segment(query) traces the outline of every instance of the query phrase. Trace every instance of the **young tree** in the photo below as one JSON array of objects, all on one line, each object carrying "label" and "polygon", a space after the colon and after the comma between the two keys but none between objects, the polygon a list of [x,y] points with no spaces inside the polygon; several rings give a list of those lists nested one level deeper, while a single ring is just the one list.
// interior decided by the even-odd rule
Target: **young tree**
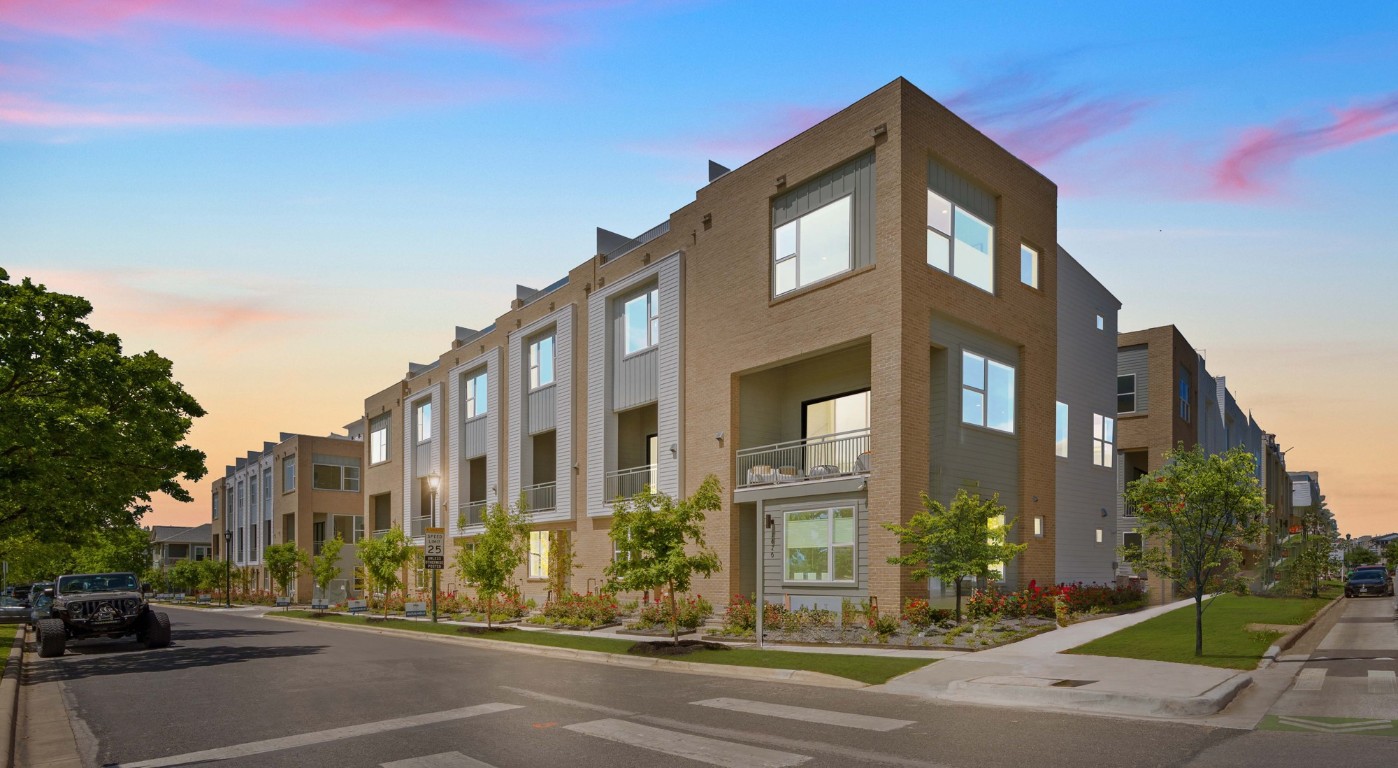
[{"label": "young tree", "polygon": [[181,560],[166,568],[165,577],[169,584],[178,591],[182,593],[195,591],[198,585],[199,568],[195,561],[187,560]]},{"label": "young tree", "polygon": [[629,499],[619,499],[615,502],[609,535],[616,548],[627,555],[614,560],[604,571],[612,588],[636,591],[668,587],[673,638],[678,643],[678,614],[676,593],[689,591],[693,576],[698,573],[706,577],[722,569],[717,553],[708,548],[703,538],[704,513],[721,510],[721,488],[717,477],[709,474],[691,497],[677,501],[665,494],[653,491],[648,486]]},{"label": "young tree", "polygon": [[197,562],[198,574],[197,591],[205,593],[212,593],[220,590],[224,587],[226,574],[223,561],[211,558],[207,558]]},{"label": "young tree", "polygon": [[180,481],[198,481],[206,472],[203,452],[182,444],[194,420],[205,412],[171,375],[172,362],[152,352],[124,356],[119,337],[91,328],[85,321],[93,306],[83,298],[51,292],[27,278],[14,285],[0,268],[0,537],[28,531],[43,541],[75,541],[93,529],[133,524],[148,508],[152,493],[162,492],[180,501],[193,500]]},{"label": "young tree", "polygon": [[949,508],[930,498],[925,492],[920,494],[923,510],[914,515],[906,526],[893,523],[884,524],[908,550],[907,554],[888,558],[888,563],[913,567],[912,577],[919,580],[934,577],[945,583],[949,581],[955,584],[956,604],[956,620],[960,623],[962,616],[962,580],[967,577],[1001,578],[994,565],[1008,562],[1025,550],[1028,545],[1007,543],[1009,524],[1001,522],[1006,508],[998,503],[998,493],[986,499],[969,494],[965,489],[959,489]]},{"label": "young tree", "polygon": [[321,552],[310,561],[311,572],[314,584],[318,588],[323,600],[331,583],[341,575],[341,569],[339,565],[339,554],[344,542],[340,534],[336,533],[334,537],[321,543]]},{"label": "young tree", "polygon": [[1181,445],[1166,455],[1163,467],[1126,485],[1125,500],[1138,510],[1144,547],[1123,549],[1123,557],[1134,565],[1181,585],[1195,600],[1195,656],[1203,655],[1203,614],[1207,607],[1204,601],[1205,594],[1246,589],[1246,581],[1239,572],[1243,557],[1240,547],[1258,541],[1265,532],[1266,503],[1255,476],[1255,458],[1240,445],[1222,454],[1206,455],[1199,445],[1187,450]]},{"label": "young tree", "polygon": [[553,531],[549,547],[548,568],[548,578],[549,588],[554,600],[562,600],[568,594],[572,573],[575,569],[574,561],[576,554],[574,549],[570,532],[566,530]]},{"label": "young tree", "polygon": [[288,588],[300,573],[311,567],[311,562],[305,551],[298,548],[293,541],[266,547],[263,554],[263,561],[276,588],[285,596],[289,597]]},{"label": "young tree", "polygon": [[1344,559],[1345,566],[1350,569],[1356,568],[1360,566],[1378,564],[1379,560],[1378,554],[1368,547],[1359,546],[1350,550],[1345,554]]},{"label": "young tree", "polygon": [[396,525],[382,536],[362,540],[358,545],[358,554],[364,565],[366,575],[375,589],[381,589],[384,594],[383,607],[385,619],[388,611],[388,594],[404,585],[400,573],[414,559],[417,549],[405,535],[401,526]]},{"label": "young tree", "polygon": [[1398,541],[1388,543],[1384,550],[1383,556],[1386,566],[1389,570],[1393,570],[1398,567]]},{"label": "young tree", "polygon": [[488,627],[493,626],[492,614],[495,597],[502,593],[510,583],[516,570],[524,561],[528,553],[529,526],[526,517],[519,507],[508,508],[496,502],[485,514],[483,532],[458,549],[455,558],[457,571],[461,578],[476,589],[477,597],[484,599]]},{"label": "young tree", "polygon": [[1298,548],[1287,568],[1287,586],[1292,593],[1300,594],[1307,593],[1313,598],[1319,597],[1320,583],[1322,577],[1329,568],[1336,535],[1325,523],[1329,515],[1323,507],[1310,507],[1301,515],[1301,540],[1295,544]]}]

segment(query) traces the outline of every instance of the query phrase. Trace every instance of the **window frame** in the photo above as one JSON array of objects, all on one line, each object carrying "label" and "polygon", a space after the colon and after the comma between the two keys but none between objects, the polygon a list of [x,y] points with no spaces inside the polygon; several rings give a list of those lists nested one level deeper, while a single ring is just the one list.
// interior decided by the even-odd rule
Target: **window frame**
[{"label": "window frame", "polygon": [[[659,337],[658,286],[654,286],[633,295],[621,302],[622,328],[622,345],[623,359],[646,353],[659,345]],[[645,334],[644,344],[634,349],[630,349],[631,335],[631,326],[628,320],[627,307],[638,301],[643,302]]]},{"label": "window frame", "polygon": [[[535,530],[529,532],[527,563],[527,578],[531,580],[546,580],[549,576],[549,561],[551,553],[553,531],[541,531]],[[536,541],[540,543],[540,547],[536,548]]]},{"label": "window frame", "polygon": [[[1007,364],[988,355],[962,347],[961,388],[962,397],[961,424],[992,430],[1002,434],[1016,434],[1017,382],[1017,372],[1015,366]],[[997,366],[1008,371],[1010,378],[1008,394],[1009,400],[1009,422],[1008,429],[990,424],[991,402],[991,365]],[[980,395],[982,401],[980,423],[967,420],[965,407],[967,391]],[[967,383],[966,378],[968,356],[978,358],[981,362],[981,384],[979,388]]]},{"label": "window frame", "polygon": [[1181,366],[1177,390],[1178,407],[1177,412],[1179,417],[1188,424],[1191,420],[1192,412],[1192,387],[1190,383],[1191,374],[1186,367]]},{"label": "window frame", "polygon": [[[859,513],[857,504],[836,505],[782,511],[783,527],[781,556],[783,584],[813,586],[820,585],[843,586],[857,586],[859,577],[859,533],[858,529]],[[790,518],[794,514],[825,513],[826,535],[824,548],[826,552],[826,572],[830,578],[824,579],[793,579],[790,567]],[[849,543],[835,544],[835,513],[848,510],[852,526],[852,538]],[[837,547],[850,549],[850,579],[835,579],[835,551]]]},{"label": "window frame", "polygon": [[[1119,374],[1117,377],[1117,414],[1132,414],[1137,412],[1138,401],[1137,374],[1132,373],[1130,374]],[[1121,410],[1121,397],[1129,396],[1131,399],[1132,410]],[[1122,391],[1123,380],[1130,379],[1130,389],[1127,393]]]},{"label": "window frame", "polygon": [[[1070,407],[1066,402],[1055,401],[1055,455],[1059,458],[1068,458],[1070,453],[1070,433],[1069,429]],[[1058,436],[1061,431],[1062,437],[1061,442]]]},{"label": "window frame", "polygon": [[[543,335],[538,336],[528,343],[527,349],[529,368],[529,384],[528,391],[533,392],[553,385],[556,381],[556,335],[553,331]],[[550,377],[548,381],[543,381],[543,362],[541,351],[545,342],[548,342],[549,362],[547,369]]]},{"label": "window frame", "polygon": [[[1036,290],[1041,290],[1041,256],[1040,251],[1022,242],[1020,254],[1020,283]],[[1025,279],[1025,266],[1029,267],[1030,279]]]},{"label": "window frame", "polygon": [[290,454],[282,458],[282,492],[283,494],[292,492],[296,490],[297,482],[297,454]]},{"label": "window frame", "polygon": [[1111,417],[1094,413],[1093,434],[1093,465],[1109,469],[1114,469],[1115,439],[1115,419]]},{"label": "window frame", "polygon": [[415,434],[413,444],[418,445],[431,442],[434,437],[433,412],[433,400],[430,396],[413,404]]},{"label": "window frame", "polygon": [[[360,488],[362,475],[360,467],[349,465],[320,463],[312,461],[312,489],[322,491],[359,492]],[[329,487],[318,484],[317,469],[332,468],[336,469],[337,481],[335,487]]]},{"label": "window frame", "polygon": [[[390,459],[389,446],[391,442],[391,414],[382,414],[370,420],[369,447],[369,464],[372,466],[386,462]],[[374,427],[376,421],[380,426]]]},{"label": "window frame", "polygon": [[[463,409],[465,414],[464,421],[469,421],[486,416],[489,412],[490,390],[488,379],[488,370],[483,370],[473,375],[463,375],[464,384],[463,389]],[[481,389],[484,389],[484,397],[481,397]],[[479,405],[484,399],[484,407]],[[481,387],[476,383],[480,381]]]},{"label": "window frame", "polygon": [[[811,286],[827,282],[848,274],[854,270],[855,225],[855,192],[851,191],[816,207],[779,225],[772,224],[771,233],[771,255],[769,273],[771,284],[771,298],[776,299]],[[844,268],[805,283],[801,280],[802,245],[801,222],[811,216],[832,206],[843,203],[847,205],[846,230],[846,259]],[[779,282],[778,273],[782,264],[791,261],[795,268],[793,286],[784,290],[778,290]],[[778,233],[788,226],[793,226],[792,252],[780,255],[778,250],[780,239]]]},{"label": "window frame", "polygon": [[[945,239],[947,244],[946,259],[947,267],[944,269],[932,260],[932,250],[929,246],[924,258],[927,265],[995,296],[996,281],[995,246],[996,224],[986,221],[980,216],[928,186],[927,191],[927,212],[931,210],[934,198],[948,204],[948,231],[944,231],[933,224],[931,215],[927,215],[926,228],[929,242],[933,234]],[[963,214],[986,228],[989,232],[987,257],[989,261],[988,287],[973,281],[963,274],[958,274],[956,254],[956,219],[958,214]],[[968,241],[966,246],[971,247]]]}]

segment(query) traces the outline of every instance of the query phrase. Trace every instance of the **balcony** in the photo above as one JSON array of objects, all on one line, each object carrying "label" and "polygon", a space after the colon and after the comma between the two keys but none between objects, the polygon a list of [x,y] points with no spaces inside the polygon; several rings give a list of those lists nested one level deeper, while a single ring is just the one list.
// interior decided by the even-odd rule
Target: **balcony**
[{"label": "balcony", "polygon": [[870,433],[867,428],[834,434],[742,449],[737,452],[737,487],[742,488],[830,479],[868,474],[871,468],[871,454],[869,448]]},{"label": "balcony", "polygon": [[556,510],[556,483],[548,482],[524,487],[521,491],[524,507],[528,512],[544,512]]},{"label": "balcony", "polygon": [[391,529],[379,529],[371,532],[371,538],[376,539],[381,538],[388,534]]},{"label": "balcony", "polygon": [[648,485],[654,487],[657,481],[656,476],[657,464],[648,464],[631,468],[607,472],[604,481],[604,498],[609,502],[619,497],[629,498],[640,492]]},{"label": "balcony", "polygon": [[412,517],[410,523],[411,523],[410,536],[414,538],[425,536],[425,529],[432,526],[432,515]]},{"label": "balcony", "polygon": [[488,503],[483,500],[465,503],[459,506],[458,527],[463,528],[484,525]]}]

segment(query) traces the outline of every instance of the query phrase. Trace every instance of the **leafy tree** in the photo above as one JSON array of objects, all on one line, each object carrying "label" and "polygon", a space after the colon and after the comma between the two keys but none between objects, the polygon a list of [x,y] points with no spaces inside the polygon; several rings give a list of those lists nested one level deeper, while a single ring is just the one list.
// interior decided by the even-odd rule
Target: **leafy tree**
[{"label": "leafy tree", "polygon": [[182,444],[194,420],[205,412],[171,375],[172,363],[153,352],[124,356],[118,336],[91,328],[85,321],[93,306],[83,298],[51,292],[27,278],[16,286],[0,268],[0,537],[32,533],[41,541],[76,541],[91,530],[133,525],[149,508],[152,493],[162,492],[179,501],[193,500],[180,481],[198,481],[206,472],[203,452]]},{"label": "leafy tree", "polygon": [[1286,574],[1289,591],[1296,594],[1307,594],[1314,598],[1319,597],[1320,583],[1322,577],[1329,568],[1336,535],[1325,523],[1329,512],[1322,507],[1311,507],[1301,514],[1301,539],[1293,544],[1297,549],[1288,566]]},{"label": "leafy tree", "polygon": [[264,563],[274,584],[282,592],[283,596],[288,596],[288,588],[301,572],[311,567],[311,562],[305,551],[298,548],[294,542],[285,542],[281,544],[271,545],[264,549],[263,558]]},{"label": "leafy tree", "polygon": [[905,526],[890,522],[884,524],[908,550],[906,554],[888,558],[888,563],[913,567],[912,577],[919,580],[934,577],[945,583],[949,581],[955,584],[956,600],[956,621],[961,622],[962,584],[965,577],[1001,578],[994,566],[1011,560],[1026,549],[1028,545],[1007,543],[1009,524],[1001,522],[1006,508],[998,503],[998,493],[987,499],[969,494],[965,489],[959,489],[949,508],[924,493],[920,494],[923,510],[914,515]]},{"label": "leafy tree", "polygon": [[401,526],[395,525],[382,536],[362,540],[358,546],[358,555],[364,565],[366,575],[373,588],[384,592],[383,608],[385,618],[387,617],[388,605],[387,597],[390,592],[403,586],[403,581],[399,573],[413,560],[417,550],[405,535]]},{"label": "leafy tree", "polygon": [[455,557],[456,569],[461,578],[475,588],[478,598],[484,599],[488,627],[493,626],[493,606],[495,598],[507,588],[515,572],[527,557],[529,526],[520,505],[508,508],[497,502],[488,509],[483,519],[484,531],[457,549]]},{"label": "leafy tree", "polygon": [[1239,574],[1243,556],[1241,546],[1259,541],[1265,532],[1266,503],[1255,476],[1255,458],[1240,445],[1222,454],[1206,455],[1200,446],[1186,450],[1182,445],[1168,453],[1163,467],[1128,484],[1125,494],[1126,501],[1138,510],[1144,546],[1124,548],[1123,557],[1132,564],[1181,585],[1195,600],[1195,656],[1203,655],[1203,613],[1213,600],[1204,603],[1205,594],[1246,589],[1246,579]]},{"label": "leafy tree", "polygon": [[142,574],[150,569],[149,533],[130,521],[112,526],[106,526],[82,532],[68,538],[56,540],[42,540],[39,534],[32,532],[17,534],[0,541],[0,557],[9,563],[11,582],[50,580],[64,573],[123,571]]},{"label": "leafy tree", "polygon": [[610,588],[637,591],[668,587],[673,638],[678,643],[678,615],[676,593],[689,591],[694,574],[707,576],[722,569],[717,553],[708,548],[703,538],[704,513],[721,510],[721,488],[716,476],[708,475],[690,498],[677,501],[663,493],[652,491],[649,485],[629,499],[618,499],[615,504],[609,536],[617,549],[626,555],[615,559],[605,570]]},{"label": "leafy tree", "polygon": [[1390,543],[1384,548],[1383,558],[1386,565],[1390,570],[1398,568],[1398,540]]},{"label": "leafy tree", "polygon": [[182,593],[196,592],[199,582],[199,568],[197,562],[190,560],[181,560],[165,569],[165,579],[175,590]]},{"label": "leafy tree", "polygon": [[197,562],[198,574],[198,580],[196,586],[197,592],[210,593],[221,590],[225,585],[226,574],[224,561],[209,558]]},{"label": "leafy tree", "polygon": [[1378,554],[1368,547],[1359,546],[1350,550],[1345,554],[1344,559],[1346,567],[1352,569],[1360,566],[1378,564],[1379,560]]},{"label": "leafy tree", "polygon": [[[334,537],[321,543],[321,551],[309,563],[314,584],[318,588],[323,600],[332,582],[340,576],[342,571],[339,565],[339,554],[344,544],[343,538],[337,532]],[[307,556],[301,550],[300,555],[303,559]]]},{"label": "leafy tree", "polygon": [[553,531],[548,552],[548,577],[549,589],[554,599],[562,599],[568,594],[572,573],[575,569],[574,561],[576,554],[574,549],[570,532],[566,530]]}]

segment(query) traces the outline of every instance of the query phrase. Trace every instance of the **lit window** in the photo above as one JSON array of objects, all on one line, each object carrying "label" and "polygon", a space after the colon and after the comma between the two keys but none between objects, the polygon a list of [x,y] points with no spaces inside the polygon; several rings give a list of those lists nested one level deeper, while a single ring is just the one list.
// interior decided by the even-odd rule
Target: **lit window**
[{"label": "lit window", "polygon": [[850,582],[855,581],[855,517],[852,507],[789,512],[785,513],[785,581]]},{"label": "lit window", "polygon": [[551,532],[547,531],[530,531],[529,536],[529,550],[528,577],[532,579],[546,579],[549,575],[550,546]]},{"label": "lit window", "polygon": [[962,377],[962,419],[964,423],[987,427],[1006,432],[1014,432],[1015,368],[963,350]]},{"label": "lit window", "polygon": [[1068,419],[1069,409],[1067,404],[1060,402],[1056,402],[1055,444],[1055,454],[1059,457],[1068,457]]},{"label": "lit window", "polygon": [[[296,484],[296,456],[294,454],[283,457],[282,461],[283,475],[282,482],[282,488],[283,492],[287,492],[295,490]],[[241,507],[241,496],[242,490],[240,485],[239,492],[239,503]]]},{"label": "lit window", "polygon": [[533,341],[529,346],[530,382],[531,390],[554,383],[554,337],[550,335]]},{"label": "lit window", "polygon": [[1095,465],[1109,468],[1113,466],[1114,448],[1114,419],[1100,415],[1094,413],[1093,454],[1093,461]]},{"label": "lit window", "polygon": [[776,228],[773,239],[773,295],[779,295],[849,270],[852,262],[852,195],[847,195]]},{"label": "lit window", "polygon": [[650,348],[658,343],[659,318],[658,313],[658,289],[652,289],[627,301],[623,304],[624,332],[624,353],[628,355]]},{"label": "lit window", "polygon": [[488,389],[487,372],[484,371],[465,380],[465,418],[470,419],[485,415],[488,411]]},{"label": "lit window", "polygon": [[1118,375],[1118,413],[1132,413],[1136,411],[1136,374]]},{"label": "lit window", "polygon": [[[993,226],[928,189],[927,196],[927,260],[928,264],[987,291],[993,292]],[[1035,278],[1037,284],[1037,266]]]},{"label": "lit window", "polygon": [[387,460],[389,456],[388,450],[389,432],[391,420],[391,414],[385,413],[370,420],[370,464],[376,464]]},{"label": "lit window", "polygon": [[1095,543],[1102,544],[1104,540],[1104,533],[1103,529],[1099,528],[1095,530]]},{"label": "lit window", "polygon": [[415,420],[416,426],[416,441],[420,443],[428,441],[432,438],[432,402],[428,400],[417,407],[415,412],[416,416]]},{"label": "lit window", "polygon": [[1021,244],[1021,282],[1033,288],[1039,288],[1039,264],[1040,260],[1039,253],[1026,245]]},{"label": "lit window", "polygon": [[1037,537],[1043,537],[1045,528],[1044,525],[1044,516],[1035,516],[1033,519],[1033,535]]}]

